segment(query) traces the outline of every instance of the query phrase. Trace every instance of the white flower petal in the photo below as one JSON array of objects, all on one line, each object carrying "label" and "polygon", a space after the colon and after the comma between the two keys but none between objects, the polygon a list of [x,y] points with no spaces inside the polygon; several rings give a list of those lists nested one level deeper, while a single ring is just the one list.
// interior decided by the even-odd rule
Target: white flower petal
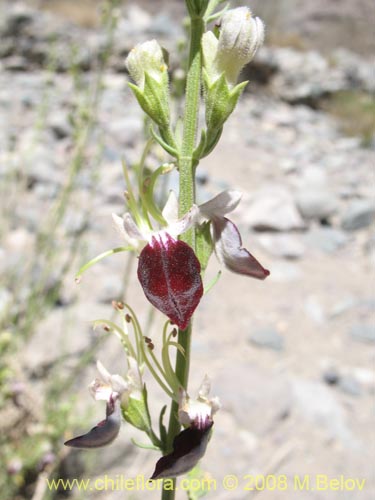
[{"label": "white flower petal", "polygon": [[270,274],[246,249],[242,248],[242,242],[240,234],[235,224],[223,217],[212,218],[213,232],[216,253],[218,258],[230,271],[263,280]]},{"label": "white flower petal", "polygon": [[198,207],[194,204],[189,211],[181,218],[168,226],[165,230],[168,234],[170,234],[173,238],[177,238],[177,236],[185,232],[193,226],[195,225],[199,217],[200,212]]},{"label": "white flower petal", "polygon": [[135,222],[130,213],[125,213],[123,219],[123,221],[124,229],[131,239],[146,241],[147,237],[141,232]]},{"label": "white flower petal", "polygon": [[202,382],[202,383],[198,392],[198,397],[202,399],[207,399],[210,391],[211,385],[209,377],[206,374]]},{"label": "white flower petal", "polygon": [[96,364],[97,368],[98,371],[101,377],[103,383],[110,385],[111,379],[111,375],[100,361],[98,360]]},{"label": "white flower petal", "polygon": [[240,191],[232,190],[227,190],[220,193],[216,196],[207,202],[199,206],[199,210],[202,215],[208,218],[217,217],[222,217],[227,214],[233,211],[237,206],[241,200],[242,194]]},{"label": "white flower petal", "polygon": [[137,362],[133,357],[129,356],[128,357],[128,364],[129,368],[127,374],[127,379],[129,383],[132,387],[132,390],[142,391],[143,390],[143,386],[141,374],[139,368],[139,366]]},{"label": "white flower petal", "polygon": [[163,209],[162,214],[167,223],[170,224],[175,223],[178,219],[178,200],[176,195],[174,191],[170,190],[168,198],[166,203]]},{"label": "white flower petal", "polygon": [[139,247],[139,238],[135,238],[130,236],[129,232],[125,229],[124,224],[124,219],[113,213],[112,212],[112,216],[114,227],[117,232],[120,236],[122,238],[126,241],[127,244],[135,248]]},{"label": "white flower petal", "polygon": [[103,400],[109,402],[113,393],[113,390],[111,385],[103,383],[100,379],[95,379],[89,386],[89,391],[92,396],[96,401]]}]

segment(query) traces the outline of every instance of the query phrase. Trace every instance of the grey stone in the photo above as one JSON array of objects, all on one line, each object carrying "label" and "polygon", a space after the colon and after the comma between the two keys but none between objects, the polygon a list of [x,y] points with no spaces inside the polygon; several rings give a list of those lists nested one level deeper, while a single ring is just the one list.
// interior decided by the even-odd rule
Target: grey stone
[{"label": "grey stone", "polygon": [[323,378],[324,382],[328,385],[335,385],[339,382],[340,378],[340,375],[336,369],[331,367],[331,368],[326,369],[324,373],[323,374]]},{"label": "grey stone", "polygon": [[353,325],[349,332],[351,337],[355,340],[360,342],[375,344],[375,323],[369,324],[365,324],[359,323],[354,325]]},{"label": "grey stone", "polygon": [[361,395],[362,393],[361,386],[357,379],[355,377],[348,375],[341,377],[338,386],[343,392],[352,396],[356,396],[357,397]]},{"label": "grey stone", "polygon": [[307,315],[316,323],[320,325],[322,325],[325,321],[326,317],[322,307],[320,303],[316,297],[315,296],[311,296],[306,299],[306,300],[304,304],[304,309]]},{"label": "grey stone", "polygon": [[[275,374],[268,370],[262,370],[254,364],[246,362],[232,363],[229,370],[222,370],[214,380],[212,385],[217,389],[217,394],[224,403],[226,411],[232,412],[240,425],[256,434],[261,435],[269,433],[281,419],[285,418],[291,411],[291,391],[288,379],[280,373]],[[234,390],[239,384],[244,386],[244,391]]]},{"label": "grey stone", "polygon": [[292,197],[289,191],[283,187],[279,186],[266,188],[256,193],[247,211],[246,220],[250,227],[256,230],[268,230],[281,231],[300,230],[305,228],[305,224],[300,215],[296,207]]},{"label": "grey stone", "polygon": [[333,253],[347,244],[349,240],[347,235],[342,231],[338,229],[334,228],[326,227],[317,227],[312,229],[304,235],[304,239],[306,246],[328,253]]},{"label": "grey stone", "polygon": [[51,129],[56,139],[60,140],[66,138],[70,136],[72,132],[72,127],[70,123],[66,114],[61,111],[57,111],[50,116],[48,122]]},{"label": "grey stone", "polygon": [[301,414],[308,420],[325,430],[329,437],[339,439],[349,445],[354,444],[354,439],[346,423],[343,409],[331,390],[324,385],[319,383],[301,379],[295,379],[292,385],[294,400],[296,406]]},{"label": "grey stone", "polygon": [[142,136],[143,130],[143,125],[142,121],[138,117],[130,116],[126,116],[120,118],[111,120],[107,125],[109,134],[115,138],[119,144],[126,146],[133,146],[139,142]]},{"label": "grey stone", "polygon": [[271,349],[277,351],[281,351],[284,346],[284,339],[274,328],[270,327],[266,327],[255,331],[250,335],[249,340],[252,344],[258,347],[266,348]]},{"label": "grey stone", "polygon": [[371,200],[356,200],[351,203],[346,212],[342,215],[341,226],[342,228],[348,231],[353,231],[367,227],[374,223],[375,211],[375,203]]},{"label": "grey stone", "polygon": [[297,206],[304,218],[318,220],[327,219],[337,212],[338,208],[338,203],[336,197],[332,195],[329,191],[319,190],[303,189],[296,196],[296,200]]},{"label": "grey stone", "polygon": [[88,215],[81,211],[68,211],[64,219],[64,225],[68,235],[78,235],[89,228],[89,221],[87,216]]},{"label": "grey stone", "polygon": [[296,259],[300,258],[304,255],[305,251],[305,247],[301,241],[295,236],[287,234],[265,234],[263,235],[259,235],[258,240],[264,249],[271,255],[278,257],[289,259]]},{"label": "grey stone", "polygon": [[281,283],[298,281],[302,275],[301,271],[299,267],[292,263],[283,261],[281,261],[272,263],[272,271],[270,276],[268,279],[272,281]]}]

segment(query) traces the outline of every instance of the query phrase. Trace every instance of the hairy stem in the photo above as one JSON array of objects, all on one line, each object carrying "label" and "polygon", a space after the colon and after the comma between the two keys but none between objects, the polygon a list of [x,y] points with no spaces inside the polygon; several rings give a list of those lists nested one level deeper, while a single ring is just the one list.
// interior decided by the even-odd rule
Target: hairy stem
[{"label": "hairy stem", "polygon": [[[191,208],[195,201],[195,166],[193,156],[197,134],[201,81],[201,38],[204,31],[204,22],[202,18],[195,17],[191,19],[189,65],[187,77],[184,117],[183,140],[180,155],[178,159],[179,175],[179,210],[180,216],[184,214]],[[192,329],[191,321],[186,330],[178,330],[178,341],[184,350],[184,354],[177,350],[175,372],[182,386],[187,390],[190,360],[190,350]],[[180,430],[180,424],[178,418],[178,405],[174,400],[171,405],[167,447],[168,451],[172,451],[173,440]],[[180,237],[195,250],[195,230],[191,229]],[[173,500],[175,496],[175,490],[163,489],[162,500]]]}]

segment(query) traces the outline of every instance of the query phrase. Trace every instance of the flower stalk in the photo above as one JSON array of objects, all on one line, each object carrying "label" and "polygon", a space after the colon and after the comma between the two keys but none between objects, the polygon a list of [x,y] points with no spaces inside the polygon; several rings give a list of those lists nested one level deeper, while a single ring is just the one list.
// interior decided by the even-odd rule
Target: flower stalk
[{"label": "flower stalk", "polygon": [[[100,254],[80,269],[79,276],[96,262],[113,253],[131,251],[138,255],[137,278],[149,303],[167,318],[161,338],[144,335],[134,310],[126,303],[114,301],[113,305],[122,318],[122,328],[109,321],[97,320],[107,332],[111,331],[120,338],[128,362],[128,371],[124,379],[119,375],[112,375],[99,363],[100,378],[89,387],[94,399],[106,401],[106,418],[87,433],[66,441],[67,446],[90,448],[103,446],[113,441],[119,432],[122,417],[126,422],[146,434],[152,444],[135,444],[162,452],[150,479],[163,479],[162,500],[175,500],[176,477],[192,470],[203,456],[209,441],[214,423],[213,416],[221,406],[217,398],[208,398],[210,386],[209,379],[205,377],[196,398],[189,397],[188,386],[193,315],[203,295],[218,280],[220,272],[211,284],[203,284],[203,276],[212,252],[230,272],[262,280],[270,274],[242,244],[240,232],[227,215],[235,210],[241,199],[241,192],[227,189],[197,207],[195,197],[195,172],[200,160],[213,150],[221,135],[224,124],[234,109],[247,82],[236,84],[243,65],[251,60],[263,39],[263,23],[246,7],[215,12],[222,0],[185,0],[190,17],[190,40],[182,130],[171,121],[167,54],[155,39],[137,45],[128,55],[126,66],[134,82],[129,85],[144,112],[151,120],[151,135],[135,173],[137,183],[132,185],[127,165],[123,162],[127,211],[123,216],[112,214],[114,227],[127,245]],[[167,406],[163,406],[159,418],[159,436],[154,432],[143,375],[146,368],[171,400],[168,429],[164,425],[163,419]],[[153,189],[160,176],[168,173],[177,167],[179,174],[179,196],[171,191],[163,209],[159,205]],[[176,160],[162,165],[150,173],[146,172],[145,161],[154,140]],[[212,31],[206,32],[206,23],[221,17],[222,21],[219,37]],[[201,100],[205,107],[205,122],[199,125],[199,114]],[[174,368],[169,349],[175,350],[176,355]]]},{"label": "flower stalk", "polygon": [[[179,179],[179,215],[181,216],[190,210],[195,202],[195,172],[197,163],[193,156],[197,135],[201,80],[201,41],[205,28],[203,16],[195,17],[191,16],[189,60],[186,88],[186,95],[183,126],[183,135],[181,151],[178,159]],[[187,389],[189,373],[192,329],[192,320],[185,330],[178,329],[178,343],[183,347],[184,354],[177,350],[175,372],[183,388]],[[181,427],[178,417],[178,404],[173,400],[171,404],[167,441],[167,449],[171,452],[173,440],[179,432]],[[195,229],[192,228],[179,237],[194,250],[196,238]],[[163,489],[162,500],[172,500],[176,497],[174,489],[170,489],[170,480],[167,489]]]}]

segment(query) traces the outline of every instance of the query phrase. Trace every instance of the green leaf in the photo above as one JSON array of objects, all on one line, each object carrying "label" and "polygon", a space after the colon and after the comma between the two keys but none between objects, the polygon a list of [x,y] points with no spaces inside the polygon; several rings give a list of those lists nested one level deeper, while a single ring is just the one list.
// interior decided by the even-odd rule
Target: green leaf
[{"label": "green leaf", "polygon": [[172,156],[176,158],[178,157],[178,151],[165,142],[155,131],[152,125],[151,124],[150,131],[150,132],[152,136],[159,145]]},{"label": "green leaf", "polygon": [[164,405],[160,413],[159,420],[159,429],[161,442],[162,442],[164,447],[166,447],[167,443],[168,436],[167,435],[167,430],[163,422],[164,416],[167,409],[167,405]]},{"label": "green leaf", "polygon": [[213,250],[213,245],[210,230],[210,222],[205,222],[196,229],[196,255],[200,262],[202,271],[203,272],[207,269],[208,262]]},{"label": "green leaf", "polygon": [[130,251],[134,250],[133,247],[128,246],[126,247],[117,247],[113,249],[107,251],[100,254],[91,260],[81,267],[75,277],[76,281],[79,281],[83,273],[87,270],[92,266],[104,258],[113,254],[126,251]]},{"label": "green leaf", "polygon": [[148,103],[149,111],[150,109],[149,116],[161,127],[169,127],[170,118],[168,98],[168,82],[166,81],[159,82],[152,77],[145,71],[145,81],[143,94]]},{"label": "green leaf", "polygon": [[139,399],[131,395],[130,396],[126,408],[122,408],[123,416],[126,421],[138,429],[145,432],[149,435],[152,431],[151,422],[147,401],[147,393],[145,385]]}]

